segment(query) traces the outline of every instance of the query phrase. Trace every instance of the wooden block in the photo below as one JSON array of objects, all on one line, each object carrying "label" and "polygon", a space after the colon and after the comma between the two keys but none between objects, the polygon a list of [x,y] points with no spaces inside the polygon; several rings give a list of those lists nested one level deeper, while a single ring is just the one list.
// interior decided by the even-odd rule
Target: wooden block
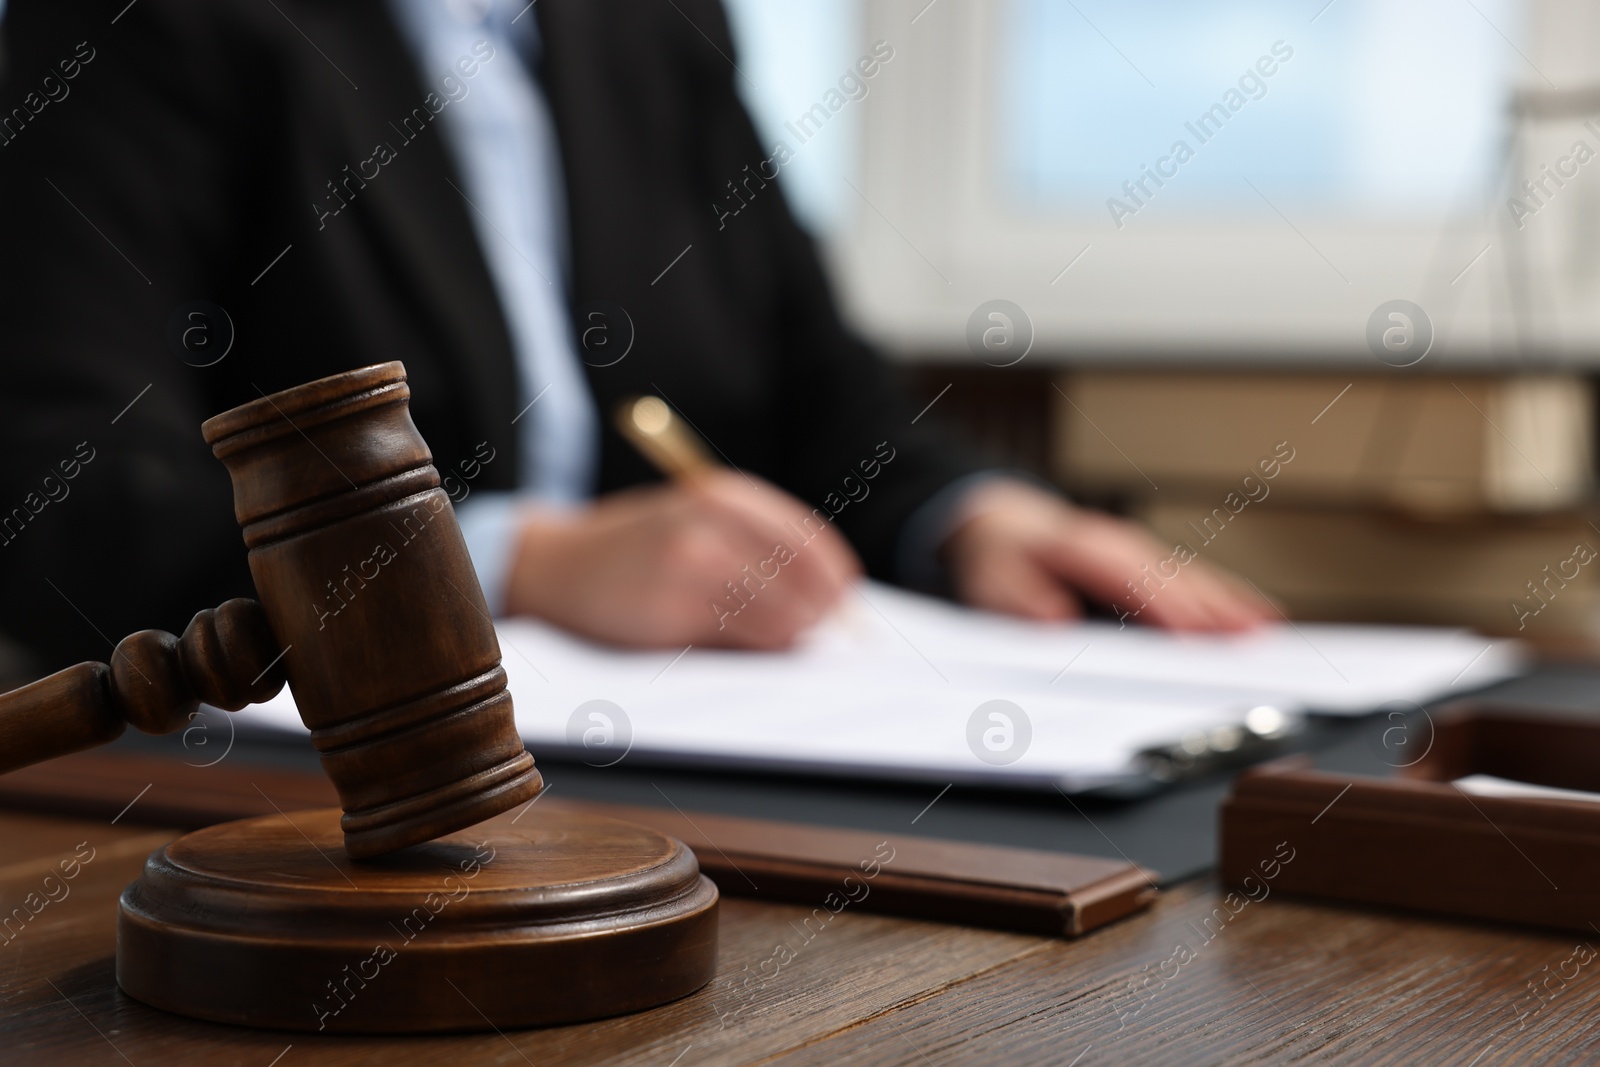
[{"label": "wooden block", "polygon": [[863,891],[859,906],[863,910],[1059,936],[1077,936],[1148,907],[1158,892],[1153,874],[1125,861],[902,835],[892,835],[701,813],[690,815],[662,809],[589,804],[583,807],[647,825],[684,841],[695,850],[703,869],[730,895],[820,903],[830,893],[850,892],[849,878],[859,890],[865,871],[873,874],[869,892]]},{"label": "wooden block", "polygon": [[[1580,800],[1470,795],[1451,783],[1469,773],[1509,775],[1538,784],[1593,791],[1600,789],[1600,721],[1550,713],[1464,704],[1434,716],[1435,737],[1428,754],[1395,779],[1357,778],[1310,769],[1303,759],[1280,761],[1241,775],[1223,806],[1221,825],[1221,877],[1228,884],[1248,890],[1265,862],[1286,842],[1295,858],[1276,872],[1273,889],[1366,904],[1588,932],[1600,908],[1600,891],[1593,874],[1600,866],[1600,805]],[[1510,736],[1518,739],[1511,751],[1496,751]]]}]

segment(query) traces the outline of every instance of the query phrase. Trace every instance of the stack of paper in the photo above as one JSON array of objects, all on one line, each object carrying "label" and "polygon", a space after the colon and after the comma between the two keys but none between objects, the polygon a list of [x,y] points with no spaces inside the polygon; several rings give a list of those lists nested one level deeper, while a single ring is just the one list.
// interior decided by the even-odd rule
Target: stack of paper
[{"label": "stack of paper", "polygon": [[[633,652],[600,647],[538,622],[510,619],[497,624],[520,731],[535,755],[575,754],[593,765],[630,761],[995,784],[1016,787],[1081,789],[1125,779],[1139,750],[1244,722],[1253,708],[1362,714],[1392,701],[1421,702],[1511,675],[1523,662],[1519,646],[1457,630],[1313,624],[1277,625],[1243,636],[1182,635],[1106,622],[1042,625],[969,610],[881,585],[864,583],[836,617],[819,627],[792,651],[774,654],[704,650]],[[287,691],[276,700],[239,713],[247,724],[303,732]]]}]

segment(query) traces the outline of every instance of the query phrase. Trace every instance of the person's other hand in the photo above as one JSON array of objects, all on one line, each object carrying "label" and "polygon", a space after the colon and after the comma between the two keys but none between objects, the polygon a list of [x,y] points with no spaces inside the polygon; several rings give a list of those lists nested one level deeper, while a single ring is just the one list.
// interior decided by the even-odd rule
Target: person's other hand
[{"label": "person's other hand", "polygon": [[558,514],[532,513],[523,526],[511,574],[507,606],[511,613],[534,615],[591,638],[615,644],[640,647],[715,646],[769,649],[784,648],[838,603],[849,582],[861,573],[861,564],[843,536],[797,500],[765,482],[736,472],[715,470],[689,483],[637,488],[606,496],[578,511]]},{"label": "person's other hand", "polygon": [[978,486],[962,502],[956,528],[940,549],[959,600],[977,607],[1040,620],[1063,620],[1081,615],[1080,595],[1115,608],[1119,618],[1182,630],[1238,632],[1279,616],[1275,607],[1240,579],[1185,552],[1158,542],[1144,527],[1132,522],[1078,507],[1020,481],[998,480]]}]

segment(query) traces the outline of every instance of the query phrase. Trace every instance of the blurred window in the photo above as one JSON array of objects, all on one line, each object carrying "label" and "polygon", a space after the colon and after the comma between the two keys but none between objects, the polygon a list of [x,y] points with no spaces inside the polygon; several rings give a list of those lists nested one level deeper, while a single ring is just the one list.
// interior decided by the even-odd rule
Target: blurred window
[{"label": "blurred window", "polygon": [[[1280,206],[1324,214],[1443,214],[1465,196],[1482,197],[1497,178],[1503,149],[1506,91],[1521,60],[1500,32],[1517,37],[1521,5],[1514,0],[1338,0],[1314,22],[1285,20],[1283,0],[1011,0],[1002,21],[996,122],[1002,134],[1000,189],[1031,210],[1105,212],[1104,201],[1183,138],[1197,153],[1160,197],[1169,215],[1196,216],[1260,203],[1240,175],[1246,175]],[[1189,128],[1231,89],[1244,106],[1203,145]],[[1263,55],[1274,74],[1266,77],[1254,66]]]},{"label": "blurred window", "polygon": [[793,161],[783,168],[783,184],[792,207],[808,227],[821,233],[840,225],[852,194],[841,178],[855,168],[860,115],[853,103],[841,109],[818,134],[801,145],[785,126],[807,112],[860,57],[859,4],[854,0],[726,0],[740,65],[735,79],[753,115],[764,147],[770,148],[781,140],[796,152]]}]

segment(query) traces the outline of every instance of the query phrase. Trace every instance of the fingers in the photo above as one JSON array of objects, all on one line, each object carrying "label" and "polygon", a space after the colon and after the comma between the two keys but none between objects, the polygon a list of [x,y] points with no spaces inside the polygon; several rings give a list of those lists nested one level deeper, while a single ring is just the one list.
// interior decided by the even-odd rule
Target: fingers
[{"label": "fingers", "polygon": [[[510,605],[596,639],[637,647],[705,646],[772,650],[786,648],[836,607],[863,566],[830,518],[758,479],[733,471],[715,471],[687,484],[619,492],[574,515],[528,525],[513,573]],[[1082,613],[1075,591],[1117,607],[1122,619],[1191,631],[1239,631],[1281,616],[1275,605],[1244,582],[1187,552],[1181,557],[1134,523],[1075,508],[1030,486],[993,485],[942,549],[960,598],[976,607],[1042,621],[1071,620]]]},{"label": "fingers", "polygon": [[1203,592],[1205,605],[1212,615],[1214,628],[1229,631],[1247,630],[1267,622],[1285,620],[1286,616],[1277,604],[1234,575],[1222,569],[1197,561],[1194,576]]},{"label": "fingers", "polygon": [[[707,573],[716,593],[715,619],[706,619],[705,643],[713,646],[772,650],[786,648],[825,615],[833,602],[820,600],[796,583],[786,568],[794,562],[783,545],[761,548],[762,542],[735,525],[722,530],[731,539],[720,569]],[[754,564],[745,561],[756,557]]]},{"label": "fingers", "polygon": [[1145,604],[1139,618],[1152,624],[1180,630],[1237,632],[1247,630],[1278,617],[1269,603],[1246,588],[1242,590],[1211,568],[1199,569],[1195,563]]},{"label": "fingers", "polygon": [[1076,511],[1072,520],[1035,548],[1044,566],[1060,579],[1080,588],[1088,595],[1117,607],[1119,618],[1180,630],[1200,632],[1239,632],[1280,617],[1273,604],[1237,578],[1197,558],[1193,552],[1179,553],[1156,541],[1142,526],[1102,515]]},{"label": "fingers", "polygon": [[707,484],[707,490],[727,506],[742,513],[753,523],[769,530],[768,536],[778,536],[798,552],[803,542],[815,558],[807,562],[836,586],[860,576],[863,568],[852,547],[834,525],[827,512],[809,506],[762,480],[739,472],[723,471],[716,480]]},{"label": "fingers", "polygon": [[779,651],[790,648],[817,620],[791,601],[769,598],[753,601],[727,618],[726,625],[718,625],[714,631],[708,632],[700,643],[707,647],[731,648],[764,651]]},{"label": "fingers", "polygon": [[975,560],[957,579],[957,593],[962,601],[974,607],[1040,621],[1060,621],[1080,617],[1083,611],[1078,600],[1043,562],[1026,553],[991,553]]},{"label": "fingers", "polygon": [[764,647],[811,625],[834,608],[862,568],[853,551],[837,529],[799,502],[757,479],[748,480],[740,473],[722,471],[706,477],[691,488],[695,498],[752,560],[750,569],[739,569],[752,595],[748,610],[739,614],[752,639]]},{"label": "fingers", "polygon": [[766,649],[786,648],[834,607],[862,567],[833,524],[767,484],[724,470],[688,486],[673,484],[622,490],[574,512],[548,517],[524,517],[506,605],[514,613],[536,615],[595,640],[633,647],[712,646]]},{"label": "fingers", "polygon": [[1138,618],[1153,625],[1188,631],[1241,632],[1281,617],[1268,602],[1221,571],[1201,561],[1196,560],[1184,566],[1177,576],[1153,593],[1147,593]]}]

